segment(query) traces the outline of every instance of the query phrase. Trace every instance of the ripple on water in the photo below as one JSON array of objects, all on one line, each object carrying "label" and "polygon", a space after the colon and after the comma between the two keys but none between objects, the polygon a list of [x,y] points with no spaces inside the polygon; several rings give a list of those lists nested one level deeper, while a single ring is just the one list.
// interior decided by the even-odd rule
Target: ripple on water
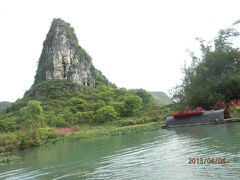
[{"label": "ripple on water", "polygon": [[[136,133],[88,141],[83,141],[59,144],[46,146],[24,151],[21,153],[23,157],[21,162],[0,168],[0,179],[95,179],[118,179],[122,180],[131,179],[239,179],[240,148],[239,137],[240,123],[234,124],[225,124],[213,126],[204,126],[183,128]],[[219,157],[226,159],[226,164],[188,164],[189,158],[209,158],[215,158]]]}]

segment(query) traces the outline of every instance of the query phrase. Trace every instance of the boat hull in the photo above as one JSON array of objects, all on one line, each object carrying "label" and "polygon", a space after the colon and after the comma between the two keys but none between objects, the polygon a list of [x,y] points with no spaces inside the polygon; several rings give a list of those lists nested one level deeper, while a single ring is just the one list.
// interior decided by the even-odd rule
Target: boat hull
[{"label": "boat hull", "polygon": [[197,124],[204,124],[218,122],[224,122],[224,109],[219,109],[221,110],[217,110],[205,111],[201,114],[187,117],[177,118],[173,116],[167,117],[165,127],[172,127],[181,126]]}]

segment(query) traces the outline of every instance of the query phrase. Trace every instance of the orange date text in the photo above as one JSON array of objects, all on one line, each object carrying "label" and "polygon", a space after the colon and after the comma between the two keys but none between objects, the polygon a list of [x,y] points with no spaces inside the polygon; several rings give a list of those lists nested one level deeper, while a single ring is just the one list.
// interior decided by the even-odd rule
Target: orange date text
[{"label": "orange date text", "polygon": [[226,162],[225,158],[215,157],[217,158],[213,158],[207,157],[209,158],[188,158],[188,164],[225,164]]}]

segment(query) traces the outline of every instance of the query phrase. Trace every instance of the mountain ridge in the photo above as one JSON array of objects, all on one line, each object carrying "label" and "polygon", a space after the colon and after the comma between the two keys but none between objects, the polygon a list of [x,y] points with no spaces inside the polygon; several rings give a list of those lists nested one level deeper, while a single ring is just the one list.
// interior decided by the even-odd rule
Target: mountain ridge
[{"label": "mountain ridge", "polygon": [[170,97],[165,93],[161,91],[149,91],[147,92],[151,94],[153,98],[156,102],[158,105],[167,105],[172,103],[172,101]]}]

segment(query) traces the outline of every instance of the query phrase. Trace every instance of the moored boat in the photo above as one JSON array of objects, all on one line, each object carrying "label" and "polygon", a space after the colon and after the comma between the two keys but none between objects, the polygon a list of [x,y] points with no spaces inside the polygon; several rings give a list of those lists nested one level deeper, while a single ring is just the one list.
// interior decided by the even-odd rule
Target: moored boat
[{"label": "moored boat", "polygon": [[166,122],[165,126],[166,128],[191,125],[204,124],[208,124],[220,122],[224,122],[224,109],[219,109],[221,110],[215,110],[196,112],[192,112],[177,114],[172,114],[168,117],[166,118]]}]

